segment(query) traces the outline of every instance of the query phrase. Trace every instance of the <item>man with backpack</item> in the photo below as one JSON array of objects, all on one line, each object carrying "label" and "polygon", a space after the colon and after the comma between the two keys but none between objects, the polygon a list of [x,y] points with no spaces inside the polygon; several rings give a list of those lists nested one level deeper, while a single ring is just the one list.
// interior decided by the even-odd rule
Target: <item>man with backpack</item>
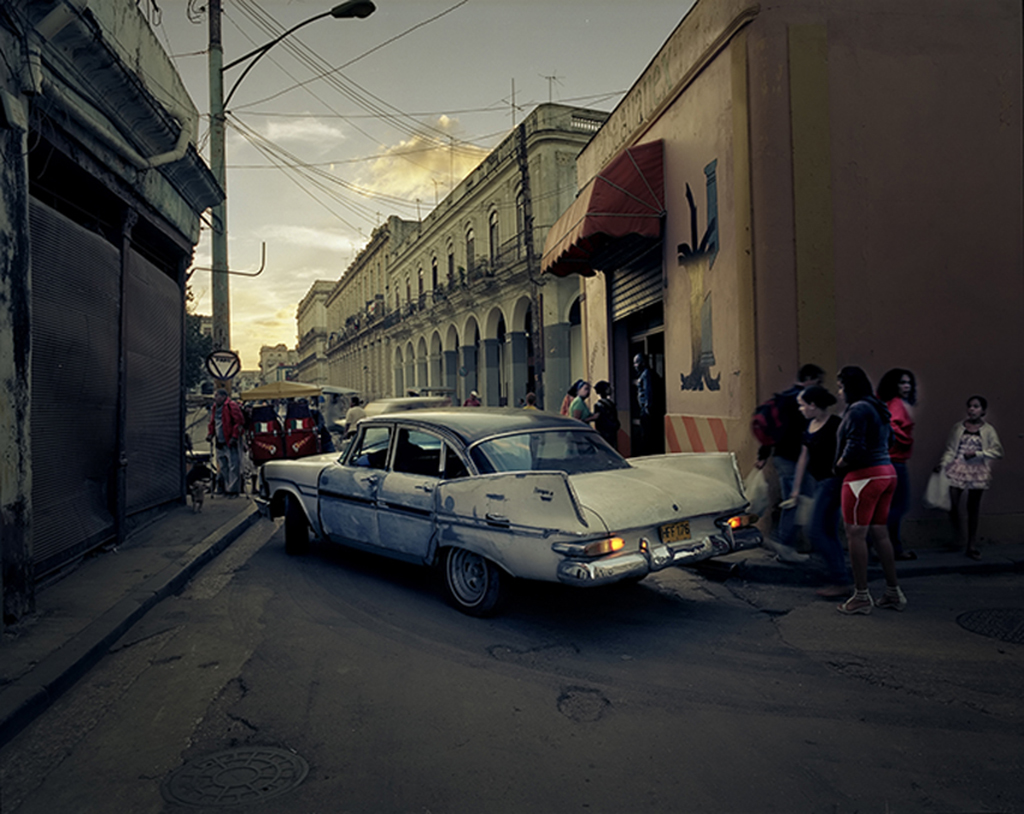
[{"label": "man with backpack", "polygon": [[[798,409],[797,397],[806,387],[823,384],[825,370],[814,364],[805,364],[799,369],[796,383],[786,390],[776,394],[756,409],[752,421],[752,429],[761,445],[755,465],[760,470],[771,457],[777,474],[780,493],[784,498],[791,495],[797,461],[800,455],[807,422]],[[774,532],[765,542],[783,562],[797,563],[807,561],[807,555],[798,553],[794,548],[799,528],[796,523],[797,506],[780,509],[779,520]]]}]

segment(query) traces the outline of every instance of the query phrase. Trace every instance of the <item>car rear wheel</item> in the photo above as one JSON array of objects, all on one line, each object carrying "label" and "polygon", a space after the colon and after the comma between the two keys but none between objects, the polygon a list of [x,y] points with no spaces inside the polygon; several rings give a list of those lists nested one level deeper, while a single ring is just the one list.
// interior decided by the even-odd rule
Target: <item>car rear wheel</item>
[{"label": "car rear wheel", "polygon": [[297,499],[291,495],[286,495],[285,500],[285,550],[288,555],[302,555],[309,552],[309,525],[304,512]]},{"label": "car rear wheel", "polygon": [[445,590],[450,602],[459,610],[472,616],[486,616],[495,612],[504,596],[503,584],[504,580],[503,572],[495,564],[473,552],[459,548],[447,548],[445,552],[443,563]]}]

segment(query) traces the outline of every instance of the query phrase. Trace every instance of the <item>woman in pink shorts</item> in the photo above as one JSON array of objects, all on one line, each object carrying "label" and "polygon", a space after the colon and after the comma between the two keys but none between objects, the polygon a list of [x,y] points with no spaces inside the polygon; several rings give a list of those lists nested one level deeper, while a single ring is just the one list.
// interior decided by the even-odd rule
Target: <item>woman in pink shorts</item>
[{"label": "woman in pink shorts", "polygon": [[[897,475],[888,455],[891,431],[889,410],[873,394],[871,382],[861,368],[849,365],[838,373],[839,391],[847,404],[838,431],[836,473],[842,477],[841,504],[855,586],[855,593],[836,608],[844,614],[869,614],[874,606],[902,611],[908,603],[897,581],[894,554],[887,527],[890,506],[896,487]],[[869,530],[886,579],[886,591],[875,603],[868,590],[867,579]]]}]

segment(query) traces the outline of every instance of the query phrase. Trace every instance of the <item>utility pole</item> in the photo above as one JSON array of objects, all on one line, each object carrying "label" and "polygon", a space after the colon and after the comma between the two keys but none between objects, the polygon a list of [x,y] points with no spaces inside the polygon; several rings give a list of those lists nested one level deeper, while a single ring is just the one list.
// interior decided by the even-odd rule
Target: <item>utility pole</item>
[{"label": "utility pole", "polygon": [[535,276],[537,265],[534,247],[532,201],[527,150],[526,121],[516,129],[516,153],[521,179],[521,192],[523,199],[523,238],[525,246],[527,272],[531,287],[531,308],[533,312],[531,342],[534,360],[535,392],[539,408],[543,409],[545,405],[544,392],[545,349],[543,332],[543,298],[540,292],[540,283]]},{"label": "utility pole", "polygon": [[211,247],[212,251],[212,334],[214,350],[230,350],[230,309],[226,217],[225,117],[223,95],[223,52],[221,32],[222,0],[208,0],[207,5],[209,20],[209,86],[211,127],[210,148],[211,171],[225,194],[225,198],[212,209]]}]

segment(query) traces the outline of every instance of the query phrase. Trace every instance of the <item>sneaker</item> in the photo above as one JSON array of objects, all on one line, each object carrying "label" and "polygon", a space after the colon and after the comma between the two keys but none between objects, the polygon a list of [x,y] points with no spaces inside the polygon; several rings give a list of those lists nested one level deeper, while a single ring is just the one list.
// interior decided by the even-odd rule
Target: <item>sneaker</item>
[{"label": "sneaker", "polygon": [[858,614],[862,614],[866,615],[871,613],[873,605],[872,596],[860,597],[855,593],[844,602],[837,606],[837,610],[841,613],[849,615]]},{"label": "sneaker", "polygon": [[875,603],[878,608],[887,608],[898,611],[903,611],[907,605],[907,600],[901,588],[897,587],[894,591],[888,588],[881,598]]}]

